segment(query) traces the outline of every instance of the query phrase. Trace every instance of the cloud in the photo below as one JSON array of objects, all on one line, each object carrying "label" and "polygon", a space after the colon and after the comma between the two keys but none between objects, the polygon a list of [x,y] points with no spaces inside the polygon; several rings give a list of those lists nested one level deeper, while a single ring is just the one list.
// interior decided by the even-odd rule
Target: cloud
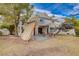
[{"label": "cloud", "polygon": [[36,8],[35,7],[34,12],[45,13],[49,15],[47,16],[53,16],[53,15],[57,17],[64,17],[66,16],[54,14],[47,10],[42,9],[38,9]]},{"label": "cloud", "polygon": [[50,9],[50,11],[53,10],[54,10],[60,7],[60,4],[58,3],[54,3],[56,4],[53,4],[47,7],[49,11]]},{"label": "cloud", "polygon": [[47,10],[42,9],[38,9],[36,8],[35,7],[34,12],[38,12],[43,13],[51,14],[51,12]]},{"label": "cloud", "polygon": [[78,4],[74,6],[73,9],[69,14],[72,15],[79,15],[79,4]]},{"label": "cloud", "polygon": [[64,22],[64,20],[66,17],[66,16],[54,14],[56,20],[57,19],[59,20],[57,21]]},{"label": "cloud", "polygon": [[66,16],[61,15],[57,15],[55,14],[56,17],[61,18],[65,18]]},{"label": "cloud", "polygon": [[76,10],[79,9],[79,4],[78,4],[72,9]]},{"label": "cloud", "polygon": [[67,16],[65,16],[56,14],[52,14],[50,11],[42,9],[36,9],[35,7],[34,12],[34,13],[38,12],[41,13],[45,13],[49,15],[47,16],[55,16],[55,19],[59,19],[57,20],[63,22],[65,17]]}]

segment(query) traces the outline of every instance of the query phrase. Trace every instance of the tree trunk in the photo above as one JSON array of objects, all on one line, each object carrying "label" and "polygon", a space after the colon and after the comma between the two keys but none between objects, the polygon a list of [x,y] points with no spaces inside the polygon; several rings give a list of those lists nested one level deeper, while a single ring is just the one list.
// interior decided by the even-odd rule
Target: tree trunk
[{"label": "tree trunk", "polygon": [[14,23],[15,27],[15,36],[18,36],[17,27],[17,21],[15,19],[15,25]]},{"label": "tree trunk", "polygon": [[20,13],[18,13],[17,18],[15,20],[15,35],[18,36],[18,26],[20,17]]}]

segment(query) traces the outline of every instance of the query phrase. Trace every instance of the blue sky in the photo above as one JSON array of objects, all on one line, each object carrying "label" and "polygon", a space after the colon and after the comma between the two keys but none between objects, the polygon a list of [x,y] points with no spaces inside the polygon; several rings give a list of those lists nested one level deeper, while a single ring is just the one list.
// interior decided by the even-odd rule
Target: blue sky
[{"label": "blue sky", "polygon": [[63,16],[70,17],[72,15],[76,15],[76,19],[77,17],[79,20],[79,14],[78,16],[79,12],[79,4],[75,3],[36,3],[34,4],[33,4],[36,10],[42,12],[46,12],[50,14],[54,14]]}]

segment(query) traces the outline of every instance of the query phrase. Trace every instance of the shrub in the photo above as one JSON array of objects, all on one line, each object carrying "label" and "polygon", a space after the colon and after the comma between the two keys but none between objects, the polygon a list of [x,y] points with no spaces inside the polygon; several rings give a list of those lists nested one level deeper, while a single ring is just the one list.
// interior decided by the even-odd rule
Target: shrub
[{"label": "shrub", "polygon": [[79,37],[79,27],[75,27],[76,35],[77,36]]},{"label": "shrub", "polygon": [[9,30],[11,35],[12,35],[15,27],[14,25],[9,25]]},{"label": "shrub", "polygon": [[0,30],[0,35],[1,37],[2,33]]},{"label": "shrub", "polygon": [[9,26],[8,24],[4,24],[4,23],[0,25],[0,27],[1,29],[6,28],[7,28],[8,30]]},{"label": "shrub", "polygon": [[10,31],[10,34],[12,34],[14,30],[14,28],[15,28],[13,24],[2,24],[0,27],[1,29],[6,28]]}]

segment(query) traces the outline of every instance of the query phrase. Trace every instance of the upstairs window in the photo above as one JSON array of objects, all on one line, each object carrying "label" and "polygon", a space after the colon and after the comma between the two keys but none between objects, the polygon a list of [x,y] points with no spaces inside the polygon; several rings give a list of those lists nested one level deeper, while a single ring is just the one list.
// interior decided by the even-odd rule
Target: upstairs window
[{"label": "upstairs window", "polygon": [[40,19],[40,22],[43,22],[43,19]]},{"label": "upstairs window", "polygon": [[44,22],[44,18],[42,17],[40,17],[40,22]]}]

